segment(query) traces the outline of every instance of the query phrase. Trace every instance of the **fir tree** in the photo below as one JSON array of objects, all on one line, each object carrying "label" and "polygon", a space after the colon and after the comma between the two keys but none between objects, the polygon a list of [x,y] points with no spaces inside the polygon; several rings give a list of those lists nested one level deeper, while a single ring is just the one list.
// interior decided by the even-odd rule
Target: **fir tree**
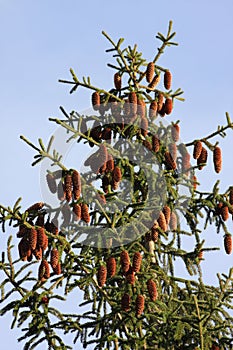
[{"label": "fir tree", "polygon": [[[113,87],[109,90],[92,85],[89,76],[80,80],[71,68],[72,80],[59,80],[71,86],[70,94],[81,88],[89,89],[92,108],[89,113],[81,114],[76,111],[68,112],[61,106],[62,118],[49,118],[64,131],[62,143],[76,144],[84,152],[84,144],[91,152],[85,159],[82,169],[77,169],[78,154],[71,169],[66,167],[63,154],[54,148],[54,135],[45,146],[41,138],[36,146],[25,137],[20,138],[36,151],[32,165],[47,162],[43,177],[47,201],[35,203],[26,209],[21,207],[21,198],[11,207],[0,205],[0,222],[4,233],[7,225],[15,228],[14,236],[9,236],[6,252],[2,252],[0,267],[4,277],[1,282],[1,315],[12,312],[12,326],[22,327],[23,336],[18,341],[24,341],[24,349],[34,349],[44,341],[48,349],[70,349],[61,334],[72,334],[74,342],[80,341],[84,349],[122,349],[126,350],[157,349],[232,349],[233,328],[232,305],[233,268],[226,274],[218,274],[219,286],[209,286],[203,282],[201,263],[208,251],[218,250],[218,247],[208,247],[205,243],[205,228],[209,225],[215,225],[218,233],[222,234],[226,254],[232,254],[232,237],[226,222],[233,213],[233,189],[230,185],[223,194],[219,190],[219,181],[207,192],[198,191],[198,171],[205,171],[208,156],[212,157],[215,173],[221,173],[222,157],[219,142],[212,142],[213,138],[226,136],[225,130],[233,128],[233,124],[227,112],[226,123],[208,136],[198,135],[196,139],[185,144],[181,142],[182,121],[172,120],[172,112],[176,104],[183,101],[181,88],[174,89],[172,80],[173,72],[157,64],[166,47],[178,45],[173,40],[175,35],[170,21],[167,35],[158,34],[157,38],[161,43],[153,59],[145,60],[136,45],[124,47],[122,37],[115,43],[104,31],[103,34],[111,45],[107,52],[112,52],[116,62],[107,64],[113,71]],[[65,303],[67,297],[81,295],[80,306],[84,310],[78,313],[78,300],[74,300],[73,314],[64,312],[57,302]],[[182,261],[190,277],[182,278],[176,274],[176,261]],[[188,252],[184,247],[183,236],[189,237],[196,242]],[[16,245],[18,248],[18,258],[14,259]],[[204,231],[200,226],[204,221]]]}]

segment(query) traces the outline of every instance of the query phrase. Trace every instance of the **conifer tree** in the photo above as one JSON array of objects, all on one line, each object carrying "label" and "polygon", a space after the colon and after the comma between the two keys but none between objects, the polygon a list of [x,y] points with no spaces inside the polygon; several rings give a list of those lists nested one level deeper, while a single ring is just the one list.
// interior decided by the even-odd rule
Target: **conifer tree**
[{"label": "conifer tree", "polygon": [[[218,175],[222,170],[222,156],[219,142],[233,126],[230,116],[226,112],[226,125],[219,127],[208,135],[197,135],[196,139],[186,144],[182,142],[182,120],[172,120],[172,113],[176,104],[184,101],[181,88],[173,88],[173,71],[159,65],[159,60],[167,47],[176,46],[171,21],[166,35],[158,33],[159,47],[153,58],[146,60],[136,46],[123,46],[124,39],[114,42],[107,33],[103,32],[110,45],[106,52],[113,53],[114,62],[109,63],[108,67],[113,70],[112,88],[108,90],[92,84],[90,77],[78,78],[74,71],[70,70],[72,79],[59,81],[71,86],[70,93],[78,93],[80,88],[89,89],[92,107],[86,114],[75,111],[68,112],[61,106],[62,118],[48,118],[63,131],[60,152],[55,146],[55,136],[51,138],[46,146],[40,137],[37,146],[24,136],[20,137],[36,152],[32,165],[45,164],[42,168],[42,182],[43,202],[39,201],[28,208],[21,207],[21,197],[17,200],[14,206],[0,205],[0,224],[3,232],[13,232],[9,237],[6,251],[2,251],[0,266],[1,272],[1,317],[10,312],[12,316],[12,328],[16,326],[22,328],[23,349],[35,349],[44,341],[44,348],[55,349],[70,349],[74,348],[93,349],[135,350],[170,349],[231,349],[233,345],[233,319],[232,315],[233,283],[233,268],[224,274],[217,274],[219,284],[215,286],[207,285],[202,279],[202,261],[209,251],[215,251],[217,257],[219,247],[205,246],[205,229],[212,224],[214,230],[222,236],[226,254],[232,254],[232,237],[227,222],[233,213],[233,187],[229,186],[223,194],[219,189],[219,180],[205,192],[199,190],[198,172],[206,170],[208,157],[212,159],[213,167]],[[74,146],[77,153],[73,160],[72,168],[66,166],[67,143]],[[183,277],[177,274],[177,262],[183,262],[188,275]],[[73,305],[73,313],[64,312],[64,306],[71,296]],[[73,336],[74,346],[66,345],[66,333]],[[183,237],[190,238],[190,249],[185,248]],[[80,159],[85,156],[82,166]]]}]

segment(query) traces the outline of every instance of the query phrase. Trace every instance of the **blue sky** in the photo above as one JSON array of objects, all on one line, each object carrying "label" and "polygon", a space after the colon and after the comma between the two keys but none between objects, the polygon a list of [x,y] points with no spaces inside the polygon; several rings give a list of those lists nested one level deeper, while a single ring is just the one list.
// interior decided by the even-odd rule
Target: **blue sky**
[{"label": "blue sky", "polygon": [[[94,2],[87,0],[83,2],[72,0],[29,1],[0,0],[0,46],[1,50],[0,61],[0,138],[2,170],[0,176],[0,203],[11,206],[19,196],[23,196],[23,204],[25,208],[33,202],[41,200],[39,177],[39,167],[34,168],[30,166],[34,153],[18,138],[21,133],[35,142],[40,136],[46,141],[56,128],[47,119],[51,116],[60,116],[59,105],[63,106],[69,111],[74,109],[80,111],[90,106],[90,93],[80,89],[73,95],[69,95],[69,87],[58,83],[59,78],[69,78],[69,68],[72,67],[80,77],[90,75],[95,85],[111,88],[113,72],[105,64],[113,59],[103,51],[110,46],[100,32],[104,29],[114,40],[124,36],[126,44],[137,44],[148,60],[152,59],[158,44],[155,38],[158,31],[166,33],[169,20],[173,20],[179,46],[169,48],[159,63],[170,68],[174,77],[174,86],[183,88],[186,101],[177,103],[173,113],[169,120],[181,120],[181,136],[184,142],[206,135],[215,130],[218,124],[224,124],[226,110],[233,116],[233,71],[232,67],[233,45],[232,35],[233,31],[233,0],[216,1],[184,0],[162,2],[156,0],[127,2],[122,0],[115,2],[102,1]],[[214,173],[211,158],[207,169],[202,171],[198,177],[203,184],[202,189],[210,189],[217,179],[221,178],[223,192],[232,182],[232,149],[233,145],[232,130],[228,130],[228,138],[219,140],[223,151],[223,169],[219,176]],[[222,250],[217,256],[211,252],[203,265],[207,269],[204,273],[210,284],[216,280],[214,276],[217,271],[226,271],[232,264],[232,257],[227,257]],[[8,348],[21,349],[16,341],[17,331],[8,332],[7,320],[0,320],[1,331],[6,333],[6,339],[9,343]],[[206,233],[212,237],[214,244],[222,246],[222,235],[217,236],[213,228]],[[233,222],[228,222],[229,231],[233,232]]]}]

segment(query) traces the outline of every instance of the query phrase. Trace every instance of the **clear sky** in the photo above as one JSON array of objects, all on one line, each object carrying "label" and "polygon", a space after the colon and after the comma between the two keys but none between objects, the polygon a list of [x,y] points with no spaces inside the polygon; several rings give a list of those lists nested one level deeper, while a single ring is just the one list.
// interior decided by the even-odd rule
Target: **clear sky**
[{"label": "clear sky", "polygon": [[[50,116],[61,116],[58,106],[63,105],[68,111],[74,110],[81,111],[90,106],[90,94],[81,90],[70,96],[68,86],[58,83],[59,78],[69,78],[69,68],[72,67],[80,77],[90,75],[95,85],[111,88],[113,72],[105,64],[113,59],[103,51],[110,46],[100,32],[104,29],[114,40],[124,36],[126,44],[137,44],[148,60],[152,59],[158,44],[155,38],[158,31],[166,33],[169,20],[173,20],[174,28],[179,46],[169,48],[159,63],[170,68],[174,77],[174,85],[184,90],[185,103],[177,102],[173,113],[169,120],[181,120],[181,137],[185,143],[195,138],[202,137],[217,129],[218,124],[225,124],[225,112],[227,111],[233,116],[233,71],[232,67],[233,47],[233,23],[232,19],[233,7],[233,0],[213,1],[194,0],[146,1],[101,1],[50,0],[30,1],[0,0],[0,126],[1,165],[0,182],[0,203],[11,206],[19,196],[23,196],[23,208],[41,199],[39,176],[39,167],[34,168],[30,166],[34,152],[19,139],[19,135],[23,134],[35,142],[40,136],[46,141],[56,128],[53,124],[47,121]],[[203,184],[202,189],[211,189],[213,184],[220,177],[222,181],[221,190],[225,191],[228,186],[233,184],[232,171],[232,153],[233,145],[232,130],[228,130],[228,138],[219,140],[223,151],[223,169],[219,176],[214,173],[211,158],[207,170],[203,170],[198,177]],[[217,236],[214,227],[206,232],[207,240],[212,237],[211,243],[221,246],[221,253],[210,253],[203,264],[204,274],[209,283],[215,283],[215,273],[227,271],[232,264],[232,256],[226,256],[223,250],[222,235]],[[10,317],[0,320],[1,334],[9,349],[22,349],[22,344],[17,345],[16,338],[20,332],[8,330]],[[233,233],[233,223],[229,220],[228,224],[229,230]]]}]

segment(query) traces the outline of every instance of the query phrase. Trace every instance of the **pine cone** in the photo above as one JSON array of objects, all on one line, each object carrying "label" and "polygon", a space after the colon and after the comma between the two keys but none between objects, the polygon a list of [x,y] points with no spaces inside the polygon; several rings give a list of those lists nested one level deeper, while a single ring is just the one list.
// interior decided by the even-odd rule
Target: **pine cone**
[{"label": "pine cone", "polygon": [[151,279],[147,281],[147,287],[148,291],[151,301],[155,301],[157,299],[158,295],[156,284],[152,279]]},{"label": "pine cone", "polygon": [[135,252],[133,258],[133,262],[132,267],[133,271],[137,273],[138,272],[140,271],[141,264],[142,260],[142,256],[139,252]]},{"label": "pine cone", "polygon": [[145,137],[147,136],[148,132],[148,119],[146,117],[142,117],[141,120],[141,124],[140,126],[141,130],[141,134]]},{"label": "pine cone", "polygon": [[44,205],[44,203],[42,202],[38,202],[34,204],[27,209],[25,210],[28,212],[38,212]]},{"label": "pine cone", "polygon": [[232,250],[232,236],[230,234],[226,234],[224,237],[224,246],[226,254],[231,254]]},{"label": "pine cone", "polygon": [[177,167],[176,163],[172,157],[170,152],[168,151],[166,151],[164,155],[165,159],[166,166],[171,170],[173,170],[177,169]]},{"label": "pine cone", "polygon": [[24,261],[27,261],[29,256],[31,255],[31,251],[28,240],[24,237],[20,240],[20,241],[18,245],[18,248],[20,259]]},{"label": "pine cone", "polygon": [[182,155],[182,172],[187,174],[188,176],[189,170],[191,167],[190,158],[191,158],[189,153],[188,152]]},{"label": "pine cone", "polygon": [[98,270],[97,277],[98,285],[101,287],[103,287],[106,282],[107,276],[107,270],[105,266],[103,265],[101,265]]},{"label": "pine cone", "polygon": [[201,152],[201,153],[198,159],[197,158],[197,163],[199,170],[202,170],[203,167],[207,161],[208,155],[207,149],[203,146]]},{"label": "pine cone", "polygon": [[131,114],[134,116],[137,112],[137,96],[135,91],[131,91],[129,94],[130,111],[130,115]]},{"label": "pine cone", "polygon": [[118,72],[114,74],[114,83],[116,90],[121,90],[122,80],[121,81],[121,76]]},{"label": "pine cone", "polygon": [[221,215],[223,220],[226,221],[229,217],[229,211],[228,206],[224,205],[221,207]]},{"label": "pine cone", "polygon": [[180,129],[179,124],[173,124],[171,130],[171,135],[174,142],[177,142],[179,140],[180,136]]},{"label": "pine cone", "polygon": [[36,249],[37,241],[37,230],[35,228],[31,228],[30,230],[29,228],[28,234],[29,246],[31,250],[35,250]]},{"label": "pine cone", "polygon": [[177,228],[177,217],[175,212],[171,212],[170,220],[169,224],[171,231],[176,230]]},{"label": "pine cone", "polygon": [[169,224],[171,215],[171,210],[169,206],[167,205],[166,204],[163,208],[163,213],[165,217],[166,223]]},{"label": "pine cone", "polygon": [[98,92],[94,92],[92,95],[92,105],[94,110],[98,110],[100,106],[100,94]]},{"label": "pine cone", "polygon": [[80,175],[78,171],[74,170],[72,174],[72,178],[73,190],[74,200],[78,200],[80,198],[81,192],[81,179]]},{"label": "pine cone", "polygon": [[171,114],[173,107],[173,103],[171,98],[166,98],[164,106],[164,110],[165,114],[169,115],[170,114]]},{"label": "pine cone", "polygon": [[174,143],[169,143],[168,148],[171,155],[171,156],[176,163],[177,157],[177,145]]},{"label": "pine cone", "polygon": [[164,85],[165,89],[170,90],[171,88],[172,79],[172,75],[170,71],[168,70],[166,70],[164,74]]},{"label": "pine cone", "polygon": [[152,101],[150,105],[149,112],[149,118],[153,120],[154,119],[155,119],[157,115],[157,111],[158,107],[157,101]]},{"label": "pine cone", "polygon": [[59,262],[59,253],[57,249],[55,248],[54,247],[51,251],[50,259],[50,263],[53,270],[55,269]]},{"label": "pine cone", "polygon": [[105,140],[109,143],[111,143],[112,135],[112,129],[109,127],[105,127],[102,132],[102,140]]},{"label": "pine cone", "polygon": [[39,265],[38,276],[39,281],[43,282],[50,277],[50,272],[49,265],[47,261],[48,260],[43,259],[41,262],[40,267]]},{"label": "pine cone", "polygon": [[90,217],[88,205],[84,203],[82,203],[81,206],[81,218],[84,222],[89,223],[90,221]]},{"label": "pine cone", "polygon": [[42,250],[46,250],[48,246],[48,238],[45,232],[45,229],[42,227],[38,227],[37,230],[37,243],[38,247],[42,249]]},{"label": "pine cone", "polygon": [[113,155],[108,154],[108,159],[106,163],[106,172],[112,172],[114,168],[114,160],[112,156]]},{"label": "pine cone", "polygon": [[194,145],[193,156],[194,159],[198,159],[200,157],[202,149],[202,142],[199,140],[197,140]]},{"label": "pine cone", "polygon": [[152,146],[151,142],[147,139],[143,140],[142,144],[150,151],[152,151]]},{"label": "pine cone", "polygon": [[142,99],[137,98],[137,115],[141,117],[141,118],[145,118],[146,116],[146,105],[144,100]]},{"label": "pine cone", "polygon": [[154,64],[153,62],[149,62],[147,66],[146,73],[146,79],[148,83],[151,83],[152,80],[154,75],[155,67],[154,69]]},{"label": "pine cone", "polygon": [[158,228],[158,224],[154,225],[153,225],[151,229],[151,239],[155,242],[159,241],[158,240],[159,234]]},{"label": "pine cone", "polygon": [[154,90],[159,83],[160,81],[160,75],[155,75],[150,83],[149,82],[148,89],[145,91],[149,93],[150,92]]},{"label": "pine cone", "polygon": [[167,231],[167,225],[164,213],[161,211],[160,213],[157,221],[158,221],[159,226],[164,232]]},{"label": "pine cone", "polygon": [[121,170],[119,166],[116,166],[113,171],[112,175],[115,182],[120,182],[122,178],[122,175]]},{"label": "pine cone", "polygon": [[105,175],[104,175],[102,179],[102,188],[104,192],[104,193],[108,193],[108,187],[110,184],[109,177]]},{"label": "pine cone", "polygon": [[152,148],[153,152],[157,153],[159,151],[160,147],[160,142],[159,138],[155,135],[153,135],[152,138]]},{"label": "pine cone", "polygon": [[39,245],[37,243],[36,249],[32,251],[33,254],[37,260],[41,260],[43,255],[43,251],[41,247],[37,246]]},{"label": "pine cone", "polygon": [[65,195],[67,202],[70,202],[72,198],[72,176],[70,174],[66,174],[65,178],[64,179],[64,187]]},{"label": "pine cone", "polygon": [[110,276],[110,278],[114,276],[115,276],[116,272],[116,261],[114,257],[109,257],[107,260],[106,267],[107,265],[107,274],[109,278]]},{"label": "pine cone", "polygon": [[81,219],[81,208],[80,204],[76,204],[78,203],[74,204],[73,209],[74,215],[75,213],[75,220],[78,221]]},{"label": "pine cone", "polygon": [[214,148],[213,155],[214,168],[217,174],[218,173],[221,171],[222,165],[222,159],[221,148],[217,146]]},{"label": "pine cone", "polygon": [[128,284],[134,285],[135,283],[135,276],[134,272],[129,272],[129,270],[126,274],[126,280]]},{"label": "pine cone", "polygon": [[157,112],[160,112],[163,106],[164,101],[164,97],[162,93],[159,92],[157,98],[158,98],[157,105]]},{"label": "pine cone", "polygon": [[35,227],[36,226],[44,227],[44,218],[45,214],[43,213],[44,214],[39,214],[35,223]]},{"label": "pine cone", "polygon": [[130,260],[129,255],[127,251],[122,251],[120,255],[121,268],[122,268],[123,273],[125,273],[129,270],[130,266]]},{"label": "pine cone", "polygon": [[53,270],[56,275],[60,275],[62,273],[61,266],[60,262],[58,262],[58,263],[54,269]]},{"label": "pine cone", "polygon": [[123,311],[128,312],[130,309],[130,298],[129,294],[125,293],[122,297],[121,303],[121,307]]},{"label": "pine cone", "polygon": [[131,91],[129,94],[129,103],[136,104],[137,104],[137,96],[135,91]]},{"label": "pine cone", "polygon": [[46,231],[47,231],[55,235],[58,235],[59,234],[58,223],[57,219],[53,218],[51,222],[47,221],[45,225],[45,227]]},{"label": "pine cone", "polygon": [[143,295],[138,295],[136,299],[136,306],[135,304],[136,310],[136,315],[139,316],[143,313],[144,309],[144,304],[145,300]]}]

